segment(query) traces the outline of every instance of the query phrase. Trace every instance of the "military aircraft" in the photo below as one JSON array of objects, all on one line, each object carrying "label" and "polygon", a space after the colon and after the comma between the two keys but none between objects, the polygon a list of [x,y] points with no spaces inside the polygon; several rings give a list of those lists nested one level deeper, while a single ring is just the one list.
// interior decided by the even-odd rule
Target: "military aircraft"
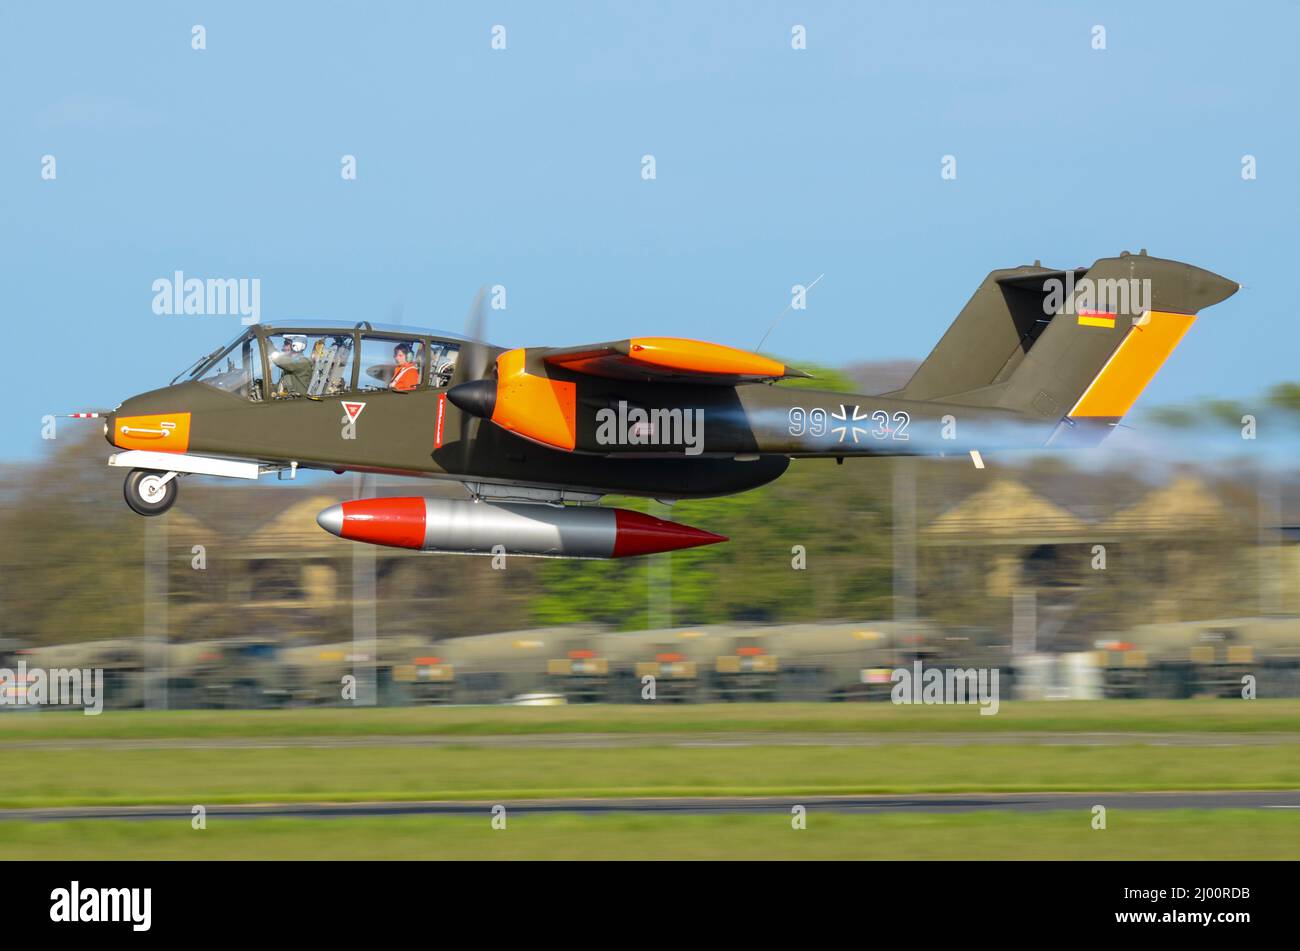
[{"label": "military aircraft", "polygon": [[328,508],[317,518],[323,528],[346,539],[428,551],[591,558],[624,557],[726,541],[724,536],[597,503],[608,493],[672,500],[733,494],[772,482],[796,459],[918,454],[973,455],[992,449],[1096,445],[1125,415],[1201,310],[1235,294],[1238,284],[1194,266],[1142,252],[1100,259],[1090,267],[1056,271],[1037,264],[991,271],[905,387],[887,393],[858,395],[779,385],[804,374],[770,357],[714,343],[654,336],[567,347],[496,348],[478,338],[398,327],[312,323],[256,325],[205,356],[164,387],[128,399],[106,415],[104,433],[116,450],[109,464],[126,468],[125,501],[141,515],[159,515],[174,505],[181,476],[197,474],[254,480],[268,472],[291,476],[303,468],[457,480],[470,494],[466,500],[421,497],[354,499]]}]

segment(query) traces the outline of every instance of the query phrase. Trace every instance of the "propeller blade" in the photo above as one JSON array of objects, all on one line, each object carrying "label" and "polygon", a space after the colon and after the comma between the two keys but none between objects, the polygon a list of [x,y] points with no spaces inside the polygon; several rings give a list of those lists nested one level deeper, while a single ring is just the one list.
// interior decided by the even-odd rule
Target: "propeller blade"
[{"label": "propeller blade", "polygon": [[[492,358],[492,348],[485,342],[486,324],[486,287],[480,287],[467,314],[464,337],[468,338],[461,348],[453,375],[448,387],[448,393],[459,384],[482,380],[496,370]],[[477,416],[461,410],[458,439],[460,444],[460,467],[462,471],[468,471],[471,459],[472,442],[476,436],[479,420]]]},{"label": "propeller blade", "polygon": [[490,349],[485,340],[486,315],[485,311],[486,287],[480,287],[467,315],[464,335],[468,342],[462,346],[452,384],[463,381],[480,379],[487,373],[490,357]]},{"label": "propeller blade", "polygon": [[481,286],[477,292],[467,315],[464,336],[472,340],[483,342],[485,338],[486,315],[484,305],[486,298],[487,286]]}]

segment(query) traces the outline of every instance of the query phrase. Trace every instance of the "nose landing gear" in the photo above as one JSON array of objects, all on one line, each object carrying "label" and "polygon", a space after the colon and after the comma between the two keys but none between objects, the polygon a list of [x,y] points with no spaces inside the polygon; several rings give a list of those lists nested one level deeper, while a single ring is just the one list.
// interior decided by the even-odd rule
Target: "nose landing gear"
[{"label": "nose landing gear", "polygon": [[145,516],[161,515],[171,508],[178,495],[179,481],[177,472],[162,472],[144,469],[133,469],[127,474],[124,484],[124,498],[129,507],[138,514]]}]

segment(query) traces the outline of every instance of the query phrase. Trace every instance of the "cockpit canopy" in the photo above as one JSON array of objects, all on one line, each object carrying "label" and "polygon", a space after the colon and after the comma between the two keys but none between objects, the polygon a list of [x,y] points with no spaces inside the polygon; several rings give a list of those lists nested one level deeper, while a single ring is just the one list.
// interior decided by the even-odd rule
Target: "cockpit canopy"
[{"label": "cockpit canopy", "polygon": [[463,338],[446,332],[387,326],[378,328],[367,322],[349,325],[320,321],[302,325],[264,324],[249,328],[230,343],[195,362],[172,381],[190,380],[255,401],[323,397],[356,392],[442,388],[450,383]]}]

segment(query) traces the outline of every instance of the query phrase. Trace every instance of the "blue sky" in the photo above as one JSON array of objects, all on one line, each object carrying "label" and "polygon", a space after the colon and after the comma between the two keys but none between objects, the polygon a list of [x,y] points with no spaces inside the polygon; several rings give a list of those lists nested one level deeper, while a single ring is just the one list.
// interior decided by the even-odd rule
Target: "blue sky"
[{"label": "blue sky", "polygon": [[[1076,267],[1127,248],[1196,263],[1246,284],[1247,290],[1205,314],[1138,406],[1205,396],[1243,397],[1297,375],[1292,283],[1300,235],[1296,109],[1300,9],[1292,4],[997,3],[986,14],[965,3],[320,4],[170,3],[10,3],[0,13],[0,247],[10,372],[1,432],[11,458],[40,454],[40,415],[103,407],[158,384],[238,330],[238,317],[156,317],[151,282],[178,269],[193,277],[260,277],[264,320],[290,315],[387,320],[400,303],[405,322],[458,329],[478,285],[505,284],[509,308],[491,315],[488,337],[500,344],[572,344],[648,333],[693,336],[751,348],[788,301],[791,286],[825,274],[804,311],[785,317],[766,349],[825,364],[925,355],[988,270],[1033,261]],[[1242,155],[1257,156],[1258,180],[1241,180]],[[342,155],[357,156],[357,181],[340,178]],[[790,49],[792,25],[807,26],[807,50]],[[940,179],[943,155],[957,156],[957,181]],[[656,156],[657,180],[641,180],[641,155]],[[490,49],[492,25],[506,26],[507,50]],[[56,156],[57,180],[41,180],[41,156]],[[192,25],[206,27],[207,50],[190,49]],[[1090,48],[1095,24],[1106,27],[1107,50]]]}]

